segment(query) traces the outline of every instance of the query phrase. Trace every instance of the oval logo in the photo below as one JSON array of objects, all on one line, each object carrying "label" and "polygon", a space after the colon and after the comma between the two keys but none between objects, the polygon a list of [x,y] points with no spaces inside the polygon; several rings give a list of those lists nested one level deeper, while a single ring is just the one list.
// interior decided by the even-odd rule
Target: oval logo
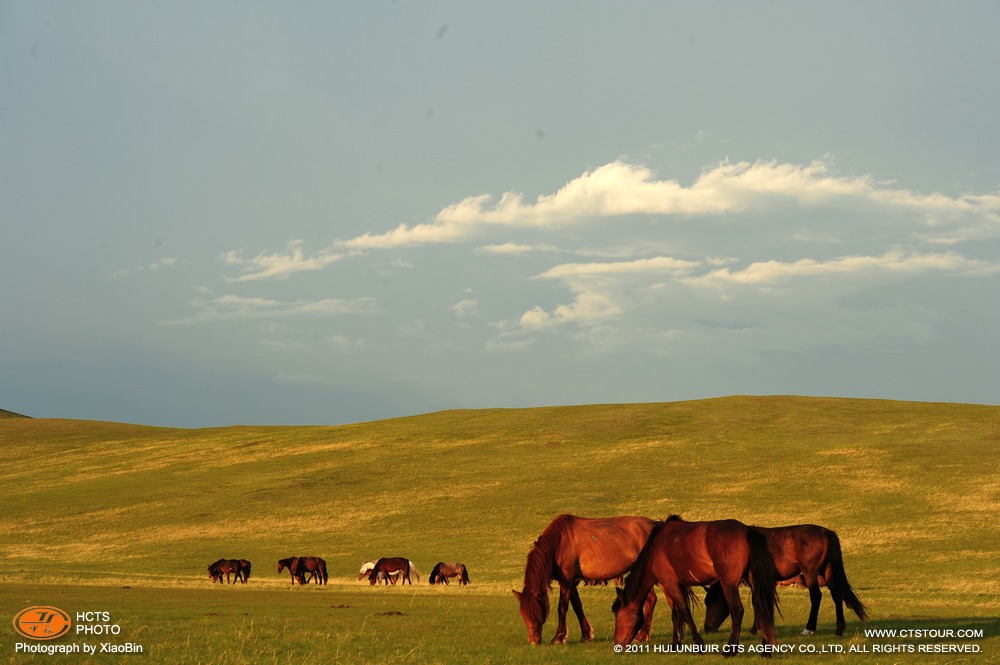
[{"label": "oval logo", "polygon": [[70,616],[60,609],[49,606],[32,606],[21,611],[13,618],[13,624],[17,632],[24,637],[35,640],[48,640],[57,638],[65,634],[70,630],[71,624]]}]

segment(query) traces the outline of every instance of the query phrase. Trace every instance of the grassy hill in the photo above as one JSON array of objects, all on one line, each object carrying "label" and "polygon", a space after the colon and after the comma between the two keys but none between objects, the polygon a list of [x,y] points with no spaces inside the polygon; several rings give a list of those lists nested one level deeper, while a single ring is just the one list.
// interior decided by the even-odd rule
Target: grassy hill
[{"label": "grassy hill", "polygon": [[0,409],[0,419],[15,418],[25,418],[29,417],[16,413]]},{"label": "grassy hill", "polygon": [[508,591],[520,583],[526,554],[535,537],[558,513],[680,515],[693,520],[731,517],[758,524],[820,523],[840,533],[850,579],[879,613],[879,598],[928,607],[959,608],[962,617],[1000,614],[1000,532],[994,523],[1000,511],[1000,407],[971,405],[790,397],[732,397],[676,403],[453,411],[361,424],[331,427],[233,427],[187,431],[101,422],[36,419],[0,419],[0,584],[21,582],[186,588],[207,586],[206,565],[218,558],[246,557],[254,562],[257,588],[288,586],[275,572],[274,561],[297,553],[324,556],[337,583],[354,585],[359,563],[381,556],[408,556],[426,576],[436,561],[462,561],[468,566],[478,593],[496,596],[515,632],[524,633]]}]

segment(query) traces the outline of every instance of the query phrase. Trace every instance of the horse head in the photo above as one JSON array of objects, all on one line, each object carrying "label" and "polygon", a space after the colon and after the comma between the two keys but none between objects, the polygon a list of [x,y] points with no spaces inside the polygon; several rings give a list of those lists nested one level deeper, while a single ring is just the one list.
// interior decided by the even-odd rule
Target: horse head
[{"label": "horse head", "polygon": [[644,623],[643,609],[644,599],[638,597],[628,602],[624,593],[620,587],[616,587],[617,597],[612,606],[612,611],[616,619],[614,637],[614,644],[619,645],[626,645],[631,643],[642,628]]},{"label": "horse head", "polygon": [[530,644],[537,644],[541,643],[542,627],[546,620],[549,609],[548,591],[544,589],[533,591],[522,590],[522,592],[512,591],[519,603],[520,613],[528,631],[528,640]]}]

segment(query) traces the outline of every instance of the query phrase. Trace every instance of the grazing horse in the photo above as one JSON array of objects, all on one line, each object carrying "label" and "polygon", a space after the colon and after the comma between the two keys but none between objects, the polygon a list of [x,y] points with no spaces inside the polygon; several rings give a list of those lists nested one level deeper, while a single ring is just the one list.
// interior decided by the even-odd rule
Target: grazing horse
[{"label": "grazing horse", "polygon": [[468,585],[470,582],[466,566],[461,563],[447,564],[443,562],[438,562],[430,574],[430,584],[433,585],[437,583],[449,584],[448,579],[452,577],[459,577],[459,585]]},{"label": "grazing horse", "polygon": [[325,560],[321,558],[312,556],[300,557],[294,557],[278,560],[278,573],[280,574],[285,568],[289,569],[291,576],[291,582],[293,586],[298,578],[300,585],[305,585],[309,582],[305,578],[306,573],[310,574],[310,581],[315,580],[317,584],[326,584],[328,580],[327,568]]},{"label": "grazing horse", "polygon": [[[408,582],[412,585],[412,581],[410,577],[411,572],[414,572],[409,560],[401,557],[387,558],[379,558],[369,573],[369,579],[370,585],[375,585],[382,574],[387,577],[398,572],[401,576],[401,584]],[[417,578],[419,582],[419,574]]]},{"label": "grazing horse", "polygon": [[[401,575],[401,569],[387,575],[383,573],[379,575],[378,580],[386,584],[395,584]],[[361,564],[359,572],[358,580],[368,577],[375,565],[375,561],[369,561]],[[416,565],[410,560],[410,570],[412,575],[419,581],[420,577]]]},{"label": "grazing horse", "polygon": [[[780,584],[801,584],[809,589],[811,608],[807,623],[801,635],[813,635],[816,631],[819,609],[822,596],[820,588],[825,582],[835,605],[836,615],[836,635],[843,635],[846,626],[843,607],[845,603],[864,622],[868,617],[867,610],[855,594],[846,576],[839,538],[834,531],[815,525],[796,525],[774,528],[756,527],[766,538],[775,566],[775,575]],[[704,631],[711,632],[716,631],[729,614],[729,607],[718,585],[713,584],[709,589],[705,599],[706,613]]]},{"label": "grazing horse", "polygon": [[765,644],[775,644],[774,610],[777,604],[772,560],[763,534],[735,520],[704,522],[686,522],[676,515],[655,527],[631,570],[624,589],[616,588],[618,598],[612,607],[616,620],[614,639],[616,645],[626,645],[632,642],[643,624],[642,601],[656,583],[660,585],[672,608],[673,628],[673,645],[679,645],[683,639],[685,624],[690,628],[694,642],[700,646],[704,644],[691,615],[690,602],[693,597],[692,586],[720,582],[732,612],[732,628],[724,655],[737,654],[743,614],[743,608],[739,588],[741,581],[749,582],[756,622],[760,627]]},{"label": "grazing horse", "polygon": [[[512,591],[518,601],[521,616],[527,628],[529,642],[536,645],[541,641],[542,629],[550,609],[548,593],[553,579],[559,583],[558,626],[552,643],[565,643],[567,639],[566,612],[571,603],[580,624],[583,643],[593,640],[593,629],[585,616],[576,585],[580,579],[612,579],[625,573],[637,558],[656,523],[646,517],[630,516],[591,519],[565,514],[555,518],[538,537],[528,554],[522,592]],[[657,595],[650,588],[646,603],[646,619],[640,639],[647,639]]]},{"label": "grazing horse", "polygon": [[[246,578],[242,576],[241,560],[231,560],[221,559],[216,562],[208,566],[208,573],[214,584],[216,582],[222,583],[223,577],[225,575],[225,583],[230,583],[234,584],[238,580],[242,580],[245,584]],[[246,577],[249,577],[249,562],[247,562],[247,573]],[[232,574],[235,579],[229,579]]]}]

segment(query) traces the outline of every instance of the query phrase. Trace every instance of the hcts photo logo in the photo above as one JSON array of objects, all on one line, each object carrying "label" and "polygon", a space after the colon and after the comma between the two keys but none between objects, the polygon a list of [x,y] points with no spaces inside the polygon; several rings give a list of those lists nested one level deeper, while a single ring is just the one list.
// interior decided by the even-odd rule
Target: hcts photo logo
[{"label": "hcts photo logo", "polygon": [[68,633],[72,623],[70,616],[61,609],[50,606],[32,606],[21,611],[13,618],[13,624],[16,631],[25,638],[36,640],[49,640],[57,638]]}]

